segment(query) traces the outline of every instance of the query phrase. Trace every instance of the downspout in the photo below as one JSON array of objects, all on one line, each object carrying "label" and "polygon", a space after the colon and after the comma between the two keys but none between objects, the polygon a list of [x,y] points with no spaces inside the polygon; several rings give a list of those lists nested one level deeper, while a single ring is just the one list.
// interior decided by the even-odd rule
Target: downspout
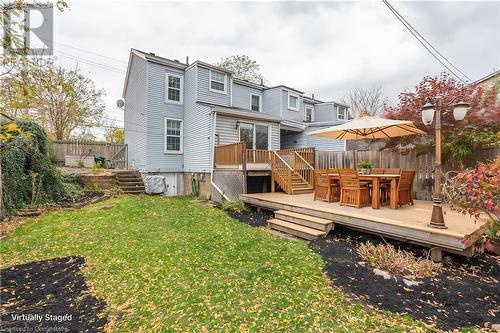
[{"label": "downspout", "polygon": [[216,184],[213,180],[214,163],[215,149],[215,137],[216,125],[217,113],[214,111],[212,111],[212,130],[211,137],[212,135],[211,142],[212,140],[211,168],[210,176],[211,184],[224,199],[230,201],[229,199],[223,192]]}]

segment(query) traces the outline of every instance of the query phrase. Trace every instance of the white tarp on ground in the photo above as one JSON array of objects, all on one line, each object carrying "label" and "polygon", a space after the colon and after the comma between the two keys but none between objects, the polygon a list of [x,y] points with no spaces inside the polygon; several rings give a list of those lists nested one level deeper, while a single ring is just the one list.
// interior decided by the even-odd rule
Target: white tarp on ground
[{"label": "white tarp on ground", "polygon": [[144,180],[145,192],[148,194],[161,194],[165,192],[166,191],[165,178],[164,176],[154,175],[149,175],[144,177],[143,182]]}]

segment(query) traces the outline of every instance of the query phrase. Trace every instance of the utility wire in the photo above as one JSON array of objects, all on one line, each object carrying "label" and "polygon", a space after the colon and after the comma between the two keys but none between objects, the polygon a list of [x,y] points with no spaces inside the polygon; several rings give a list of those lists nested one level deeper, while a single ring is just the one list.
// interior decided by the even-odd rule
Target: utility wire
[{"label": "utility wire", "polygon": [[[458,75],[443,62],[432,50],[433,50],[437,53],[448,63],[466,78],[467,80],[472,81],[472,80],[454,65],[443,55],[424,38],[401,14],[386,0],[381,0],[389,9],[395,16],[405,27],[420,43],[433,57],[437,60],[451,73],[462,82],[467,85],[467,83],[463,78]],[[426,43],[429,45],[427,47]]]}]

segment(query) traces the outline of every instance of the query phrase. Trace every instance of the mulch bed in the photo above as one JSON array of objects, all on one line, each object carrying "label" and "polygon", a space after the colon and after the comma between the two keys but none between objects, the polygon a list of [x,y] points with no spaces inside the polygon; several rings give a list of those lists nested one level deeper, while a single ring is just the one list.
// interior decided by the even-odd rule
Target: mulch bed
[{"label": "mulch bed", "polygon": [[[313,241],[310,245],[313,250],[322,256],[325,262],[325,270],[335,286],[340,288],[354,299],[370,306],[410,316],[415,319],[422,320],[433,324],[442,329],[449,330],[462,327],[484,327],[485,323],[499,323],[498,316],[500,309],[500,258],[485,254],[467,258],[450,254],[443,264],[443,271],[437,277],[418,280],[422,284],[409,286],[404,283],[402,279],[387,279],[374,273],[372,268],[359,264],[362,260],[357,253],[358,244],[368,241],[377,244],[383,242],[391,243],[397,248],[411,252],[420,257],[427,255],[427,249],[406,243],[384,239],[377,236],[351,230],[337,225],[325,238]],[[242,222],[255,226],[264,226],[272,214],[264,211],[260,212],[253,210],[239,213],[229,212],[227,213]]]},{"label": "mulch bed", "polygon": [[267,220],[273,218],[274,214],[271,212],[263,210],[259,212],[255,209],[251,209],[246,212],[244,211],[238,212],[231,210],[225,210],[226,214],[240,221],[255,227],[261,227],[267,225]]},{"label": "mulch bed", "polygon": [[101,332],[108,321],[105,312],[105,302],[96,298],[91,292],[80,271],[85,262],[84,257],[62,257],[19,265],[1,269],[1,297],[2,301],[0,331],[15,332]]}]

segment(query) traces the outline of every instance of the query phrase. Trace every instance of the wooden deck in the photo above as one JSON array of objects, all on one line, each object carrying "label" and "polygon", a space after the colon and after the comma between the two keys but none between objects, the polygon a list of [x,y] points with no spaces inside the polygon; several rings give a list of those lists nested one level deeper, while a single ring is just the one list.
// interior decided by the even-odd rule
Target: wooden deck
[{"label": "wooden deck", "polygon": [[432,202],[416,200],[414,206],[406,206],[395,210],[385,206],[375,210],[370,207],[358,208],[342,206],[337,203],[329,203],[321,201],[314,201],[312,194],[289,195],[277,192],[273,193],[243,194],[239,198],[247,205],[273,210],[285,210],[330,220],[341,225],[390,238],[408,241],[421,245],[463,255],[472,255],[472,247],[460,241],[469,234],[473,240],[478,237],[481,225],[474,223],[473,219],[454,212],[445,207],[445,219],[448,229],[435,229],[427,226],[432,211]]}]

